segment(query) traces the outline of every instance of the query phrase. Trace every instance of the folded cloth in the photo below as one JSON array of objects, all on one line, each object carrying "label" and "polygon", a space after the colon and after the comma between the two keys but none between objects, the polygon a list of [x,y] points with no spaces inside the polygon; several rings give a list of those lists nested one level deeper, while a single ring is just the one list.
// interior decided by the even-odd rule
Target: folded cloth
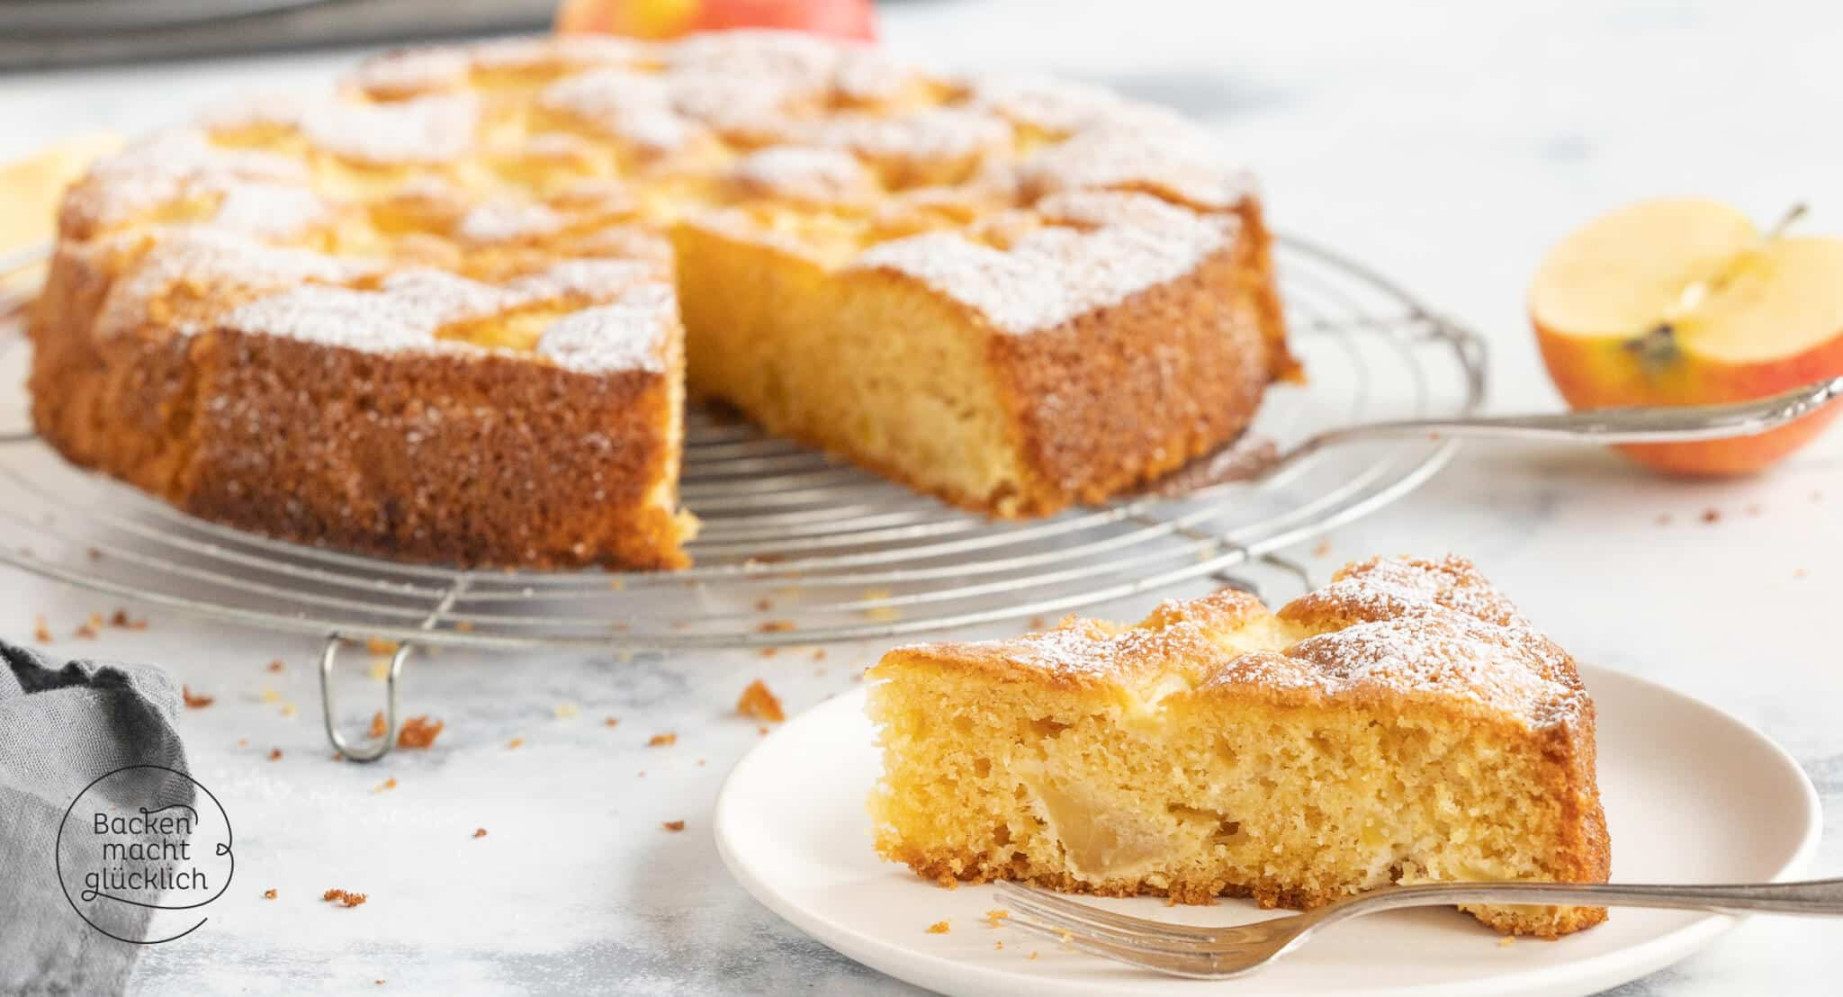
[{"label": "folded cloth", "polygon": [[[0,995],[121,994],[143,946],[113,939],[78,916],[59,881],[54,856],[60,824],[73,801],[100,776],[128,765],[151,764],[187,772],[185,753],[174,724],[181,696],[165,673],[153,666],[79,660],[64,662],[0,640],[0,790],[0,870],[4,870],[4,886],[0,886]],[[152,911],[115,903],[98,915],[111,933],[126,938],[145,938]],[[126,810],[136,801],[119,800]]]}]

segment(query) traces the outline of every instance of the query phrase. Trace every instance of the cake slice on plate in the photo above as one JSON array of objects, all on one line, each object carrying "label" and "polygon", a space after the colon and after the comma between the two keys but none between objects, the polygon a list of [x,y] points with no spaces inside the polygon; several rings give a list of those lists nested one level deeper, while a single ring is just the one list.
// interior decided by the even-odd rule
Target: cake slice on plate
[{"label": "cake slice on plate", "polygon": [[[1569,655],[1537,631],[1463,558],[1379,559],[1347,567],[1326,587],[1274,611],[1237,590],[1166,604],[1132,627],[1072,618],[1053,630],[1004,641],[918,645],[892,649],[872,670],[871,713],[880,727],[886,772],[871,801],[879,852],[941,882],[1011,879],[1057,889],[1117,896],[1151,893],[1200,904],[1220,895],[1253,897],[1263,906],[1307,908],[1388,884],[1434,881],[1606,881],[1611,854],[1595,778],[1594,709]],[[1605,919],[1599,908],[1481,906],[1467,910],[1499,932],[1554,937]]]}]

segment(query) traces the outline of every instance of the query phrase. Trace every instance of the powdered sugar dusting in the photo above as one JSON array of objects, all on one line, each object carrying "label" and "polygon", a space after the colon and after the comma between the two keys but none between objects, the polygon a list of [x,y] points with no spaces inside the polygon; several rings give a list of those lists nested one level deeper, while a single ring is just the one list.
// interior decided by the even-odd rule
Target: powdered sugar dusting
[{"label": "powdered sugar dusting", "polygon": [[463,51],[445,48],[417,48],[393,51],[365,60],[352,74],[352,83],[371,96],[383,99],[396,99],[416,94],[459,89],[467,83],[473,60]]},{"label": "powdered sugar dusting", "polygon": [[[1066,203],[1062,209],[1103,223],[1093,228],[1045,227],[1021,235],[1007,251],[982,245],[950,232],[930,232],[877,245],[859,256],[855,267],[902,272],[975,309],[1002,333],[1022,334],[1055,326],[1083,314],[1121,302],[1134,293],[1176,278],[1194,269],[1205,256],[1224,245],[1229,236],[1222,223],[1163,205],[1154,206],[1127,202]],[[1139,220],[1157,218],[1155,226],[1112,224],[1124,212]]]},{"label": "powdered sugar dusting", "polygon": [[333,210],[321,196],[308,187],[264,182],[228,181],[217,184],[220,200],[212,221],[214,227],[267,239],[287,240],[296,238],[309,230],[327,223],[333,216]]},{"label": "powdered sugar dusting", "polygon": [[754,152],[738,160],[730,175],[747,193],[816,203],[837,203],[866,200],[880,191],[871,171],[853,155],[842,150],[776,146]]},{"label": "powdered sugar dusting", "polygon": [[301,163],[269,152],[223,148],[213,145],[201,129],[178,128],[155,133],[94,164],[83,181],[72,189],[63,206],[65,221],[87,226],[113,226],[154,208],[192,194],[213,191],[238,182],[260,182],[305,185],[310,178]]},{"label": "powdered sugar dusting", "polygon": [[795,140],[806,144],[843,148],[872,159],[895,160],[957,160],[997,151],[1009,145],[1013,132],[1004,120],[983,112],[950,108],[932,108],[891,117],[870,114],[850,113],[802,122],[789,132]]},{"label": "powdered sugar dusting", "polygon": [[335,155],[366,164],[435,164],[451,162],[468,154],[474,148],[480,113],[480,99],[472,93],[430,95],[388,104],[335,101],[313,105],[302,115],[301,132],[314,146]]},{"label": "powdered sugar dusting", "polygon": [[1122,112],[1129,106],[1121,97],[1101,88],[1039,76],[993,74],[976,77],[966,84],[969,94],[966,106],[991,111],[1019,124],[1054,134],[1068,134]]},{"label": "powdered sugar dusting", "polygon": [[1039,194],[1079,188],[1123,188],[1156,190],[1200,207],[1215,209],[1231,207],[1249,193],[1250,183],[1246,175],[1224,166],[1224,157],[1205,133],[1188,121],[1159,109],[1135,107],[1129,112],[1113,112],[1092,127],[1078,131],[1063,142],[1046,147],[1018,168],[1024,188]]},{"label": "powdered sugar dusting", "polygon": [[648,282],[630,289],[611,304],[584,309],[556,320],[541,334],[536,351],[566,369],[590,373],[635,369],[657,372],[665,371],[665,343],[676,322],[676,308],[669,284]]},{"label": "powdered sugar dusting", "polygon": [[1590,704],[1569,655],[1537,632],[1463,559],[1381,559],[1347,569],[1333,584],[1284,607],[1276,618],[1255,604],[1224,613],[1213,597],[1168,602],[1139,626],[1124,629],[1080,619],[1054,630],[1010,640],[916,648],[941,657],[998,663],[1040,672],[1055,679],[1118,686],[1135,692],[1268,695],[1281,694],[1366,701],[1411,700],[1459,705],[1538,727],[1577,721]]},{"label": "powdered sugar dusting", "polygon": [[308,285],[265,297],[231,310],[222,320],[222,326],[234,330],[372,352],[386,352],[434,345],[440,311],[422,308],[407,299],[386,293],[337,287]]},{"label": "powdered sugar dusting", "polygon": [[545,237],[560,231],[566,224],[565,216],[541,203],[504,198],[484,202],[470,209],[457,224],[454,234],[469,242],[485,244]]},{"label": "powdered sugar dusting", "polygon": [[[117,336],[153,322],[151,307],[181,284],[208,295],[226,297],[311,281],[334,282],[352,280],[371,269],[364,261],[338,258],[304,249],[272,246],[238,234],[204,227],[169,230],[133,267],[116,279],[100,309],[95,326],[98,337]],[[162,315],[161,324],[183,335],[198,332],[205,313],[196,316]]]}]

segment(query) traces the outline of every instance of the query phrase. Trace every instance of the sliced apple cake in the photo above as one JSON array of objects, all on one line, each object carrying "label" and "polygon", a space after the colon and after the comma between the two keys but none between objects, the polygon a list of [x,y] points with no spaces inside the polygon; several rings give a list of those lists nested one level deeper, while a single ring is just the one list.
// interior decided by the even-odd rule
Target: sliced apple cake
[{"label": "sliced apple cake", "polygon": [[[871,801],[879,852],[943,882],[1014,879],[1058,889],[1113,895],[1154,894],[1199,904],[1219,895],[1252,896],[1263,906],[1313,907],[1352,893],[1397,882],[1531,880],[1596,883],[1607,878],[1610,852],[1595,776],[1594,709],[1569,656],[1538,632],[1464,560],[1378,559],[1344,568],[1330,585],[1274,612],[1239,590],[1165,604],[1130,628],[1073,617],[1054,630],[1010,640],[901,647],[872,668],[871,714],[880,727],[886,772]],[[1554,936],[1599,923],[1601,908],[1468,907],[1478,919],[1502,932]]]},{"label": "sliced apple cake", "polygon": [[1291,373],[1258,203],[1244,175],[1223,167],[1195,127],[1166,112],[1082,87],[1015,77],[955,78],[918,71],[872,49],[783,34],[733,31],[663,45],[578,36],[393,53],[362,65],[338,91],[318,99],[266,99],[219,110],[102,161],[65,196],[56,258],[35,320],[34,415],[41,434],[71,459],[125,479],[196,514],[283,537],[464,564],[678,567],[694,525],[675,498],[684,390],[725,400],[761,423],[977,511],[1028,516],[1110,496],[1234,439],[1248,423],[1268,383]]}]

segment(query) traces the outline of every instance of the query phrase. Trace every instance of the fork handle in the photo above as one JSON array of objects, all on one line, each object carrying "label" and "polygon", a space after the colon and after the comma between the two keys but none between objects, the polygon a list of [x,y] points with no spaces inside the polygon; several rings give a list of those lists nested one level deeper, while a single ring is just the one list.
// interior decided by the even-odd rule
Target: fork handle
[{"label": "fork handle", "polygon": [[1843,915],[1843,878],[1795,882],[1748,884],[1586,884],[1525,882],[1488,884],[1436,883],[1387,888],[1341,901],[1327,910],[1326,921],[1389,909],[1464,904],[1542,904],[1763,912],[1814,915]]},{"label": "fork handle", "polygon": [[1604,408],[1564,413],[1380,422],[1329,430],[1305,441],[1289,457],[1335,444],[1369,439],[1411,436],[1478,437],[1618,444],[1697,441],[1759,434],[1813,413],[1843,395],[1843,376],[1815,382],[1769,397],[1730,404]]}]

